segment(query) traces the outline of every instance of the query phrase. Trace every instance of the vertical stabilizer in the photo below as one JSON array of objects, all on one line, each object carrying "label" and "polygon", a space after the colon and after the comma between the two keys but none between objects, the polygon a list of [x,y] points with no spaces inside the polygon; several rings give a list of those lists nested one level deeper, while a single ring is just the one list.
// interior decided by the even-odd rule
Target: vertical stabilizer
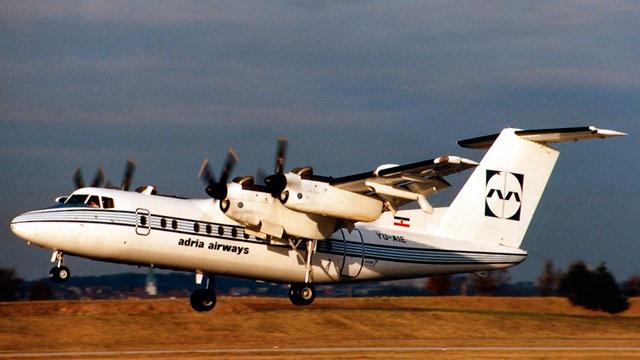
[{"label": "vertical stabilizer", "polygon": [[463,146],[473,148],[489,148],[487,153],[444,215],[439,229],[440,235],[451,238],[494,243],[516,248],[520,246],[558,157],[559,152],[546,144],[550,143],[625,135],[614,131],[597,129],[592,127],[576,128],[537,130],[504,129],[499,135],[482,137],[458,142]]}]

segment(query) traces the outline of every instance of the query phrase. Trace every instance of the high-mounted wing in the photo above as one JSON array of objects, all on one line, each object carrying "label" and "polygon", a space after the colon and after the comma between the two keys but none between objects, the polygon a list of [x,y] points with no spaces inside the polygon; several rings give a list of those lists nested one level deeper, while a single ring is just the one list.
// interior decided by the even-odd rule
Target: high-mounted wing
[{"label": "high-mounted wing", "polygon": [[372,171],[336,178],[330,179],[330,184],[335,187],[344,190],[362,194],[372,194],[387,202],[393,209],[409,201],[418,201],[422,209],[428,212],[433,211],[426,201],[428,195],[450,186],[450,184],[442,177],[453,174],[479,165],[475,161],[455,156],[443,156],[438,158],[402,165],[382,165]]}]

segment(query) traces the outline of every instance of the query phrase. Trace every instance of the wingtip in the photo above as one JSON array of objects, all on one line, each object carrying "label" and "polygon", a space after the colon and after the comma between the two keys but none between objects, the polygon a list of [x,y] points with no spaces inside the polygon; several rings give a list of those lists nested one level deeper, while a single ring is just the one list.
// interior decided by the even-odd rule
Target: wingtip
[{"label": "wingtip", "polygon": [[628,135],[627,133],[618,131],[605,129],[601,129],[595,128],[595,130],[597,133],[599,135],[604,138],[607,137],[624,136]]}]

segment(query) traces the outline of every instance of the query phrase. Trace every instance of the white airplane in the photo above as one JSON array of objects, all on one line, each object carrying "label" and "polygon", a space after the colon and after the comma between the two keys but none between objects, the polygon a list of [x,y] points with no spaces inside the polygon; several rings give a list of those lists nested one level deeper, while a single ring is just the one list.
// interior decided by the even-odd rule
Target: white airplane
[{"label": "white airplane", "polygon": [[[99,172],[91,187],[84,187],[80,172],[76,173],[77,190],[67,197],[58,198],[55,207],[23,213],[11,221],[12,232],[29,243],[53,250],[50,279],[59,282],[67,280],[71,273],[64,263],[65,254],[105,261],[194,272],[196,280],[202,287],[191,294],[190,302],[195,311],[210,311],[216,304],[213,275],[223,275],[290,284],[289,298],[294,305],[311,305],[316,295],[314,284],[325,284],[424,277],[439,274],[470,273],[511,267],[525,260],[527,253],[520,246],[559,154],[550,143],[627,135],[620,132],[589,127],[534,130],[503,129],[500,134],[458,141],[465,148],[489,149],[480,163],[452,155],[405,165],[381,165],[373,171],[337,178],[314,175],[310,167],[297,168],[284,174],[285,139],[278,142],[275,173],[258,185],[251,176],[239,177],[227,183],[236,161],[236,154],[230,149],[220,180],[216,181],[205,160],[200,174],[207,184],[206,192],[214,199],[186,199],[159,195],[153,186],[140,187],[135,193],[128,190],[134,167],[129,163],[121,189],[103,188],[104,176]],[[473,173],[449,207],[432,208],[426,197],[451,185],[442,177],[475,167]],[[402,210],[398,207],[415,201],[419,208]]]}]

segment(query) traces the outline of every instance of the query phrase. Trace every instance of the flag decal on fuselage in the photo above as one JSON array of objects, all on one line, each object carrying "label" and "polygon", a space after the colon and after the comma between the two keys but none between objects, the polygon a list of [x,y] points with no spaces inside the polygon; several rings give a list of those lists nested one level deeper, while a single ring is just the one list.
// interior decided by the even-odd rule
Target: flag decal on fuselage
[{"label": "flag decal on fuselage", "polygon": [[393,225],[395,226],[406,227],[410,227],[410,218],[397,216],[394,216],[394,221]]}]

